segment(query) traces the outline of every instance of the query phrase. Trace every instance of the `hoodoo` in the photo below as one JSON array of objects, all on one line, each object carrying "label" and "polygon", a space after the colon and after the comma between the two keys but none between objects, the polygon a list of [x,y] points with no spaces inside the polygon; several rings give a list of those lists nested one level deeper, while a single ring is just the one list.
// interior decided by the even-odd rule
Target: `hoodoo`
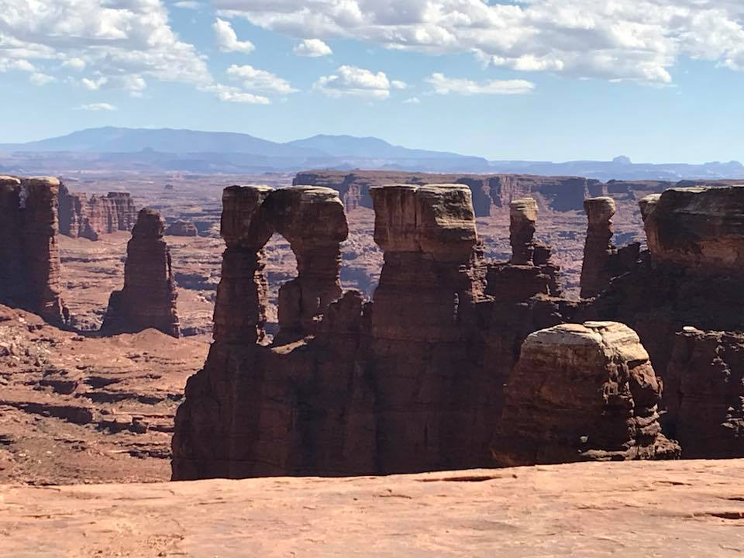
[{"label": "hoodoo", "polygon": [[495,461],[502,466],[513,466],[581,461],[670,458],[679,455],[679,447],[662,436],[658,413],[661,385],[636,334],[625,325],[612,322],[587,322],[583,325],[573,324],[560,325],[531,334],[522,345],[520,358],[506,386],[504,411],[498,426],[493,449]]},{"label": "hoodoo", "polygon": [[58,230],[57,212],[60,183],[57,179],[45,177],[33,178],[21,178],[0,176],[0,263],[0,300],[12,306],[23,308],[38,314],[52,324],[62,325],[69,321],[69,313],[60,294],[60,260],[57,236]]},{"label": "hoodoo", "polygon": [[112,334],[136,332],[150,328],[154,328],[174,337],[180,336],[179,322],[176,309],[176,301],[177,295],[172,272],[170,251],[163,238],[164,224],[159,214],[152,209],[142,209],[139,213],[137,221],[132,231],[132,238],[127,245],[127,259],[125,265],[124,289],[112,292],[102,329],[105,334]]}]

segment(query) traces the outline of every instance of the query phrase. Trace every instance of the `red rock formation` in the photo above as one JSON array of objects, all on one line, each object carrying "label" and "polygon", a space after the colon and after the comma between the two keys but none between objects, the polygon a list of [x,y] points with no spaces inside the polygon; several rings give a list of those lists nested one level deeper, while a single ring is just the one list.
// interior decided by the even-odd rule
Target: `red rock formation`
[{"label": "red rock formation", "polygon": [[101,234],[108,234],[118,231],[131,231],[137,219],[137,211],[129,193],[110,192],[106,197],[94,195],[89,199],[85,193],[72,193],[62,184],[60,191],[59,215],[60,233],[74,238],[79,237],[97,240]]},{"label": "red rock formation", "polygon": [[[313,335],[285,340],[281,333],[271,346],[242,341],[218,328],[206,367],[188,381],[185,402],[178,411],[173,446],[173,478],[182,479],[222,476],[237,477],[289,474],[375,474],[490,464],[489,442],[497,415],[501,384],[494,380],[491,365],[482,360],[483,346],[478,333],[478,304],[483,301],[484,267],[480,259],[470,192],[466,186],[422,187],[405,185],[372,190],[377,214],[375,238],[385,252],[385,266],[373,302],[364,303],[358,292],[350,291],[318,313]],[[315,225],[311,219],[336,214],[337,196],[311,190],[265,193],[252,188],[227,189],[222,228],[233,222],[242,232],[224,236],[241,236],[258,240],[249,250],[258,251],[268,233],[259,233],[265,223],[304,222],[304,229],[337,241],[343,231],[331,216]],[[233,313],[261,316],[260,304],[252,310],[218,302],[216,316],[223,325],[231,322]],[[325,285],[336,285],[338,259],[323,256]],[[246,300],[263,300],[252,286]],[[250,203],[233,203],[237,195],[250,199]],[[238,205],[243,207],[241,219],[235,219]]]},{"label": "red rock formation", "polygon": [[0,177],[0,276],[0,298],[5,302],[37,313],[50,323],[62,325],[69,321],[69,313],[60,295],[60,261],[57,241],[58,223],[57,219],[59,182],[56,178],[30,178]]},{"label": "red rock formation", "polygon": [[170,236],[178,236],[193,237],[200,236],[194,222],[182,220],[177,220],[166,228],[165,235]]},{"label": "red rock formation", "polygon": [[588,322],[583,325],[572,324],[560,325],[531,334],[522,345],[520,358],[506,386],[504,411],[497,430],[493,451],[497,464],[511,466],[597,460],[655,459],[676,457],[680,448],[662,436],[658,418],[661,386],[637,335],[625,325],[611,322]]},{"label": "red rock formation", "polygon": [[744,458],[744,332],[731,333],[710,331],[702,331],[686,326],[677,336],[666,376],[667,395],[670,430],[682,445],[682,458]]},{"label": "red rock formation", "polygon": [[372,171],[356,171],[352,173],[346,173],[339,171],[299,172],[294,180],[293,185],[312,185],[328,187],[337,190],[348,212],[359,206],[372,208],[372,201],[369,192],[372,187],[394,184],[410,184],[415,185],[434,184],[463,184],[469,187],[476,216],[490,216],[492,207],[506,207],[514,200],[532,195],[540,195],[552,209],[562,211],[579,209],[586,195],[597,195],[603,192],[603,185],[599,181],[577,177],[549,177],[526,175],[467,175]]},{"label": "red rock formation", "polygon": [[168,247],[163,238],[164,224],[159,214],[155,210],[144,209],[139,212],[138,220],[132,231],[132,237],[127,247],[124,288],[111,294],[107,311],[101,331],[107,334],[141,331],[150,328],[154,328],[174,337],[179,337],[180,333],[176,305],[177,295],[171,267],[171,259]]}]

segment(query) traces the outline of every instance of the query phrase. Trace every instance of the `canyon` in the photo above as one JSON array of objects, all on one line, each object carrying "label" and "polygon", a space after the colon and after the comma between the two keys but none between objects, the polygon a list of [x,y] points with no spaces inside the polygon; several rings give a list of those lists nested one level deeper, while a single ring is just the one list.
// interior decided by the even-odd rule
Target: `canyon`
[{"label": "canyon", "polygon": [[[516,434],[500,431],[500,417],[544,405],[523,390],[529,381],[512,385],[513,371],[539,369],[521,362],[522,345],[532,334],[568,323],[620,322],[632,328],[648,354],[648,363],[619,382],[614,371],[600,384],[621,394],[618,409],[644,406],[644,416],[617,415],[629,432],[604,443],[598,435],[571,431],[554,455],[526,462],[561,462],[571,450],[581,459],[679,455],[664,439],[680,440],[682,457],[741,456],[742,412],[738,354],[741,330],[739,284],[741,189],[732,186],[671,188],[657,195],[647,183],[605,197],[585,198],[575,209],[557,210],[534,182],[529,196],[521,187],[489,204],[490,216],[477,216],[473,183],[425,184],[370,185],[367,194],[373,206],[346,210],[340,191],[323,186],[230,186],[240,181],[225,177],[220,199],[214,199],[197,179],[133,188],[132,202],[158,208],[146,211],[147,233],[103,232],[97,240],[54,234],[55,196],[62,186],[48,179],[44,214],[26,212],[20,201],[29,179],[7,177],[5,192],[17,192],[16,223],[38,214],[54,250],[47,252],[47,285],[59,284],[58,292],[40,306],[63,304],[67,311],[46,319],[77,329],[75,347],[94,346],[110,292],[148,277],[167,287],[156,303],[119,305],[170,316],[164,333],[188,335],[168,347],[193,347],[203,361],[210,333],[215,338],[204,369],[189,380],[173,440],[174,478],[237,477],[283,474],[373,474],[494,466],[499,439]],[[42,392],[18,398],[8,411],[18,418],[36,409],[41,421],[63,420],[91,436],[96,414],[82,404],[88,392],[107,388],[85,384],[85,373],[24,356],[29,375],[9,375],[6,381],[22,394],[23,386],[43,381]],[[124,414],[126,435],[142,435],[143,410]],[[163,236],[168,224],[190,221],[200,236]],[[124,244],[145,243],[136,250],[154,271],[147,273]],[[157,450],[159,476],[167,478],[168,449]],[[549,240],[579,245],[569,250],[573,266]],[[28,351],[17,343],[5,356],[13,361]],[[147,337],[151,322],[123,330]],[[3,301],[38,313],[38,302]],[[533,444],[514,418],[519,445]],[[157,421],[173,420],[176,397]],[[28,265],[16,254],[14,268],[28,276]],[[5,242],[7,253],[23,253],[22,244]],[[116,343],[104,346],[107,355],[119,355]],[[637,370],[635,360],[616,370]],[[198,206],[191,191],[206,194]],[[31,316],[19,315],[21,332]],[[140,292],[156,292],[146,280]],[[17,226],[3,233],[17,239]],[[598,407],[587,399],[586,413]],[[590,280],[592,292],[579,293]],[[606,194],[611,183],[594,190]]]}]

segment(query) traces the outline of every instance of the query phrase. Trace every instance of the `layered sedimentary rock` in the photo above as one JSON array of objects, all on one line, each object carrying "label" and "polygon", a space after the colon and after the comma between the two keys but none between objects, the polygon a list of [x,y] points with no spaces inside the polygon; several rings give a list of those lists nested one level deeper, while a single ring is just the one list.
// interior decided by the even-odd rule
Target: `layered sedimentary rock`
[{"label": "layered sedimentary rock", "polygon": [[609,197],[598,197],[584,200],[584,208],[588,218],[588,224],[580,280],[581,298],[592,298],[601,293],[609,284],[611,280],[633,268],[638,258],[640,251],[640,243],[633,243],[618,249],[611,240],[614,235],[614,225],[611,218],[615,213],[615,201]]},{"label": "layered sedimentary rock", "polygon": [[683,458],[731,458],[744,457],[744,332],[731,333],[711,331],[702,331],[686,326],[677,336],[666,376],[669,430],[681,444]]},{"label": "layered sedimentary rock", "polygon": [[[484,343],[479,334],[480,321],[490,318],[482,261],[469,188],[462,186],[400,186],[372,189],[376,212],[375,239],[386,254],[382,276],[372,302],[365,302],[357,291],[349,291],[318,312],[304,338],[284,335],[284,323],[272,345],[260,344],[260,318],[265,302],[255,268],[242,276],[249,296],[241,296],[234,276],[223,276],[216,314],[215,341],[204,369],[188,381],[185,402],[178,411],[173,446],[173,477],[177,479],[302,474],[340,475],[408,472],[490,464],[489,444],[499,411],[501,383],[495,379],[492,363],[484,361]],[[326,267],[321,285],[334,286],[338,261],[315,236],[338,240],[343,233],[330,202],[341,205],[338,196],[309,190],[268,192],[248,187],[226,189],[222,232],[229,246],[223,263],[230,262],[236,236],[256,241],[244,250],[257,253],[271,229],[266,223],[303,223],[303,248],[323,245],[327,255],[319,259]],[[248,324],[249,335],[231,336],[233,322],[239,324],[246,314],[255,317]],[[221,304],[226,291],[243,304]]]},{"label": "layered sedimentary rock", "polygon": [[476,216],[489,216],[493,207],[508,207],[511,201],[528,196],[539,195],[552,210],[563,211],[580,209],[584,198],[588,196],[602,195],[606,190],[600,181],[578,177],[558,177],[523,175],[502,175],[435,174],[379,171],[357,171],[350,173],[336,171],[314,172],[299,172],[293,181],[294,185],[313,185],[329,187],[337,190],[348,211],[361,207],[373,207],[370,188],[393,184],[429,185],[444,184],[458,184],[467,186],[471,191],[471,197]]},{"label": "layered sedimentary rock", "polygon": [[179,236],[192,237],[199,236],[198,230],[193,222],[179,219],[171,224],[166,229],[165,234],[169,236]]},{"label": "layered sedimentary rock", "polygon": [[101,234],[108,234],[118,231],[131,231],[137,219],[137,211],[129,193],[112,192],[105,196],[92,195],[89,199],[85,193],[72,193],[63,184],[60,189],[59,206],[59,214],[60,232],[66,236],[87,238],[91,240],[97,240]]},{"label": "layered sedimentary rock", "polygon": [[30,178],[0,177],[0,300],[12,306],[18,306],[38,314],[51,323],[61,325],[69,322],[69,313],[61,297],[59,248],[57,241],[58,223],[57,219],[59,183],[57,179],[44,177]]},{"label": "layered sedimentary rock", "polygon": [[679,454],[679,447],[662,436],[658,413],[661,385],[636,334],[625,325],[611,322],[588,322],[583,325],[573,324],[560,325],[530,334],[522,346],[520,358],[505,388],[505,406],[495,437],[493,450],[496,463],[505,466],[572,462],[577,461],[671,458]]},{"label": "layered sedimentary rock", "polygon": [[550,261],[551,249],[546,245],[534,241],[538,211],[537,202],[532,198],[523,198],[510,202],[510,241],[512,248],[512,258],[507,264],[496,264],[489,266],[487,294],[492,296],[498,301],[523,301],[537,295],[560,296],[559,268]]},{"label": "layered sedimentary rock", "polygon": [[180,331],[176,305],[177,294],[172,271],[170,251],[163,237],[164,231],[164,224],[159,214],[155,210],[143,209],[139,213],[137,221],[132,231],[132,237],[127,246],[127,256],[123,290],[112,292],[102,329],[105,334],[115,334],[129,332],[136,332],[151,328],[157,329],[171,336],[179,337]]},{"label": "layered sedimentary rock", "polygon": [[658,196],[641,200],[640,205],[644,216],[649,248],[627,272],[612,280],[609,286],[587,309],[585,316],[605,318],[625,323],[637,331],[658,373],[665,375],[675,337],[686,326],[693,326],[702,330],[727,331],[744,331],[744,299],[740,296],[744,285],[744,274],[737,255],[744,253],[744,224],[741,219],[744,202],[744,187],[734,186],[708,189],[671,189]]}]

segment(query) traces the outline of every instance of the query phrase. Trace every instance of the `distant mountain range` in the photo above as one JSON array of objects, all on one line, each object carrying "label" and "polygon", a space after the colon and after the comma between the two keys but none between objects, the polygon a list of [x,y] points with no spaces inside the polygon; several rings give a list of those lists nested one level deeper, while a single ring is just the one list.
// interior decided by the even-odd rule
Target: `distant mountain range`
[{"label": "distant mountain range", "polygon": [[267,172],[290,172],[317,169],[352,170],[359,169],[460,173],[513,173],[543,175],[573,175],[605,180],[616,179],[629,180],[744,179],[744,165],[736,161],[699,164],[634,164],[626,157],[618,157],[611,161],[574,161],[561,163],[528,161],[495,161],[453,153],[412,149],[393,145],[379,138],[324,135],[282,143],[265,140],[247,134],[169,129],[140,129],[105,127],[82,130],[63,136],[19,144],[0,144],[0,171],[17,174],[44,172],[54,174],[78,170],[182,171],[200,173],[249,174]]}]

